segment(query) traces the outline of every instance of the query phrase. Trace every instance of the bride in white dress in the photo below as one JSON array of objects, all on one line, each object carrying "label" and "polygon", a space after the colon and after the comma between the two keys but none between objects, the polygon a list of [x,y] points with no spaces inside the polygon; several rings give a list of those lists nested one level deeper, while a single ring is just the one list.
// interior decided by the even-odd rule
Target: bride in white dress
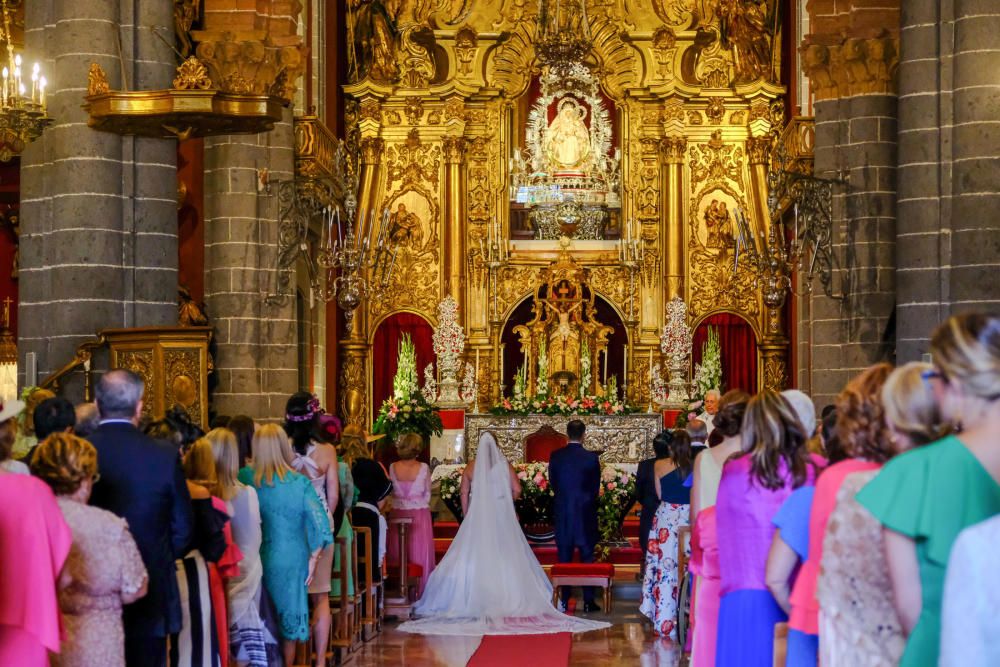
[{"label": "bride in white dress", "polygon": [[474,636],[582,632],[610,627],[608,623],[578,618],[561,613],[552,605],[552,586],[524,536],[514,511],[508,462],[501,453],[493,436],[487,432],[481,436],[473,476],[474,484],[470,509],[448,551],[429,579],[423,595],[413,608],[416,619],[399,625],[399,630],[412,633]]}]

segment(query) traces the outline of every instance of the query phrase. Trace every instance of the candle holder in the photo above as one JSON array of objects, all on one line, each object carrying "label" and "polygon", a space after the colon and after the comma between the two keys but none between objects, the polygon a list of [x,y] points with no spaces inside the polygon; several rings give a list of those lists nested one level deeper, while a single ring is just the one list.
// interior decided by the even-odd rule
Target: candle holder
[{"label": "candle holder", "polygon": [[27,144],[38,138],[53,121],[46,113],[45,89],[47,82],[38,63],[33,64],[30,78],[31,88],[29,96],[22,74],[22,56],[15,53],[12,35],[10,9],[7,0],[0,0],[0,12],[2,16],[0,40],[6,43],[7,62],[2,71],[2,80],[0,88],[0,161],[6,162],[23,151]]}]

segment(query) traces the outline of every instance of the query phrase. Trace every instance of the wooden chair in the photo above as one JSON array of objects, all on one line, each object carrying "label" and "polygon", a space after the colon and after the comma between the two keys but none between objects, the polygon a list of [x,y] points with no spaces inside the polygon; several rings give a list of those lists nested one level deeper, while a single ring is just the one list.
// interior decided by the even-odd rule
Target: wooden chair
[{"label": "wooden chair", "polygon": [[330,599],[331,610],[333,617],[331,625],[329,646],[327,654],[327,662],[341,663],[354,646],[353,630],[354,618],[357,612],[354,602],[354,598],[348,592],[350,571],[344,565],[348,556],[347,538],[338,537],[334,540],[337,557],[342,566],[334,575],[339,584],[339,593],[335,596],[331,594]]},{"label": "wooden chair", "polygon": [[378,566],[377,561],[377,555],[373,553],[372,531],[367,527],[356,527],[355,532],[355,542],[359,547],[357,561],[360,577],[363,582],[359,589],[362,595],[361,614],[359,615],[362,626],[362,639],[367,641],[375,637],[381,631],[381,617],[379,601],[382,591],[382,582],[375,582],[375,570]]},{"label": "wooden chair", "polygon": [[392,539],[396,535],[399,558],[399,562],[389,568],[388,579],[385,584],[384,612],[386,616],[398,618],[405,621],[410,618],[412,607],[409,590],[409,568],[407,544],[407,531],[413,520],[409,518],[390,518],[387,539]]}]

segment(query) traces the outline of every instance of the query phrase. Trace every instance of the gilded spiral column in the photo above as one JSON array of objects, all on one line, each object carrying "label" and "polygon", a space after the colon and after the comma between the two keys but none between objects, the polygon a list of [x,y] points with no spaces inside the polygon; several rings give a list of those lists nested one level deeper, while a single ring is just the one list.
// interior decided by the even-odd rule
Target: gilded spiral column
[{"label": "gilded spiral column", "polygon": [[[443,149],[445,165],[444,256],[445,265],[442,274],[444,282],[442,293],[452,295],[460,305],[464,303],[465,275],[465,236],[463,229],[466,206],[465,193],[465,172],[464,165],[465,139],[460,136],[446,136],[443,140]],[[465,325],[465,307],[459,310],[460,324]]]},{"label": "gilded spiral column", "polygon": [[[788,384],[788,374],[787,363],[789,342],[785,330],[784,305],[776,308],[767,307],[765,303],[762,338],[758,345],[762,370],[759,374],[761,387],[777,391],[785,389]],[[762,228],[769,227],[770,221],[767,206],[767,166],[771,145],[771,138],[767,136],[748,138],[747,143],[747,152],[749,160],[751,184],[751,200],[755,219],[762,221]]]},{"label": "gilded spiral column", "polygon": [[684,216],[683,163],[688,141],[685,136],[668,136],[661,141],[661,149],[664,163],[661,169],[662,179],[662,199],[665,203],[661,215],[661,237],[664,243],[663,282],[665,290],[664,299],[668,301],[676,296],[683,297],[684,257]]}]

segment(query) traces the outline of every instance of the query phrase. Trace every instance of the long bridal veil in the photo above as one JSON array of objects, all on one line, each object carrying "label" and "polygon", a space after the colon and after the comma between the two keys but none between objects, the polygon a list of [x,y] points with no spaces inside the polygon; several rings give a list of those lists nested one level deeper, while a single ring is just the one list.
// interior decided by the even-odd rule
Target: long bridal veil
[{"label": "long bridal veil", "polygon": [[416,619],[399,625],[400,631],[425,634],[468,635],[504,634],[536,634],[566,632],[582,632],[609,627],[607,623],[572,617],[556,611],[552,603],[552,586],[526,540],[515,514],[511,490],[509,466],[492,435],[486,432],[480,439],[474,470],[471,506],[453,542],[441,562],[431,574],[423,595],[413,608]]}]

